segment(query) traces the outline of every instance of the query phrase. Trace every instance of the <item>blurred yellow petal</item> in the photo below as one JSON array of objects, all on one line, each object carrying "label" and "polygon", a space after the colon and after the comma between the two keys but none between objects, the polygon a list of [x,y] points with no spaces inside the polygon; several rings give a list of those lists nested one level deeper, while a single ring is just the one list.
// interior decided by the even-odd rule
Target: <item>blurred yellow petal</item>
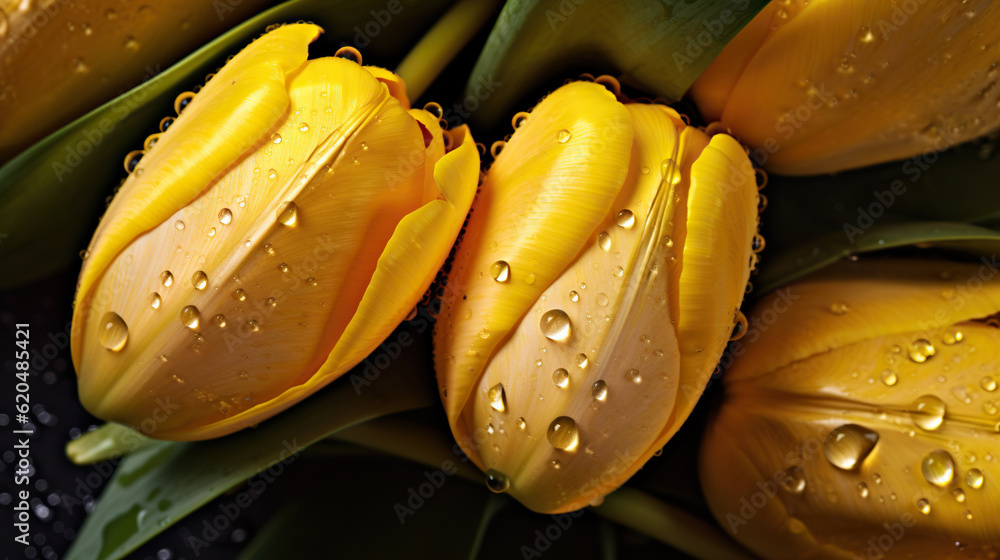
[{"label": "blurred yellow petal", "polygon": [[227,29],[242,21],[268,4],[267,0],[242,0],[238,2],[209,2],[186,0],[163,0],[147,3],[124,0],[100,0],[87,2],[2,0],[0,6],[0,73],[3,77],[0,102],[0,164],[43,137],[124,91],[143,82]]},{"label": "blurred yellow petal", "polygon": [[1000,56],[1000,6],[986,0],[934,2],[812,2],[796,0],[763,10],[719,56],[691,89],[691,95],[709,118],[718,118],[742,141],[755,149],[755,156],[774,172],[798,175],[832,172],[937,151],[992,131],[1000,122],[995,63]]}]

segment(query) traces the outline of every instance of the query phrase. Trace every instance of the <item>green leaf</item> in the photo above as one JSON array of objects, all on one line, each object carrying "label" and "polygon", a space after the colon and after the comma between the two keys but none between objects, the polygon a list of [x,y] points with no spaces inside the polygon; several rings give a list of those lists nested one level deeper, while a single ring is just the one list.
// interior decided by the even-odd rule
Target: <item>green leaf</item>
[{"label": "green leaf", "polygon": [[834,263],[848,256],[882,250],[916,245],[922,248],[936,247],[962,251],[978,255],[996,252],[1000,247],[1000,231],[956,222],[906,222],[882,226],[874,226],[851,242],[843,232],[834,232],[770,258],[770,262],[753,281],[756,293],[765,294],[798,278]]},{"label": "green leaf", "polygon": [[763,215],[763,232],[766,242],[759,274],[753,277],[754,294],[759,296],[790,281],[828,265],[846,256],[913,245],[957,250],[980,255],[996,252],[1000,222],[1000,192],[994,179],[1000,172],[1000,155],[994,154],[992,141],[963,144],[944,152],[930,152],[908,159],[833,175],[810,177],[772,176],[763,193],[770,201]]},{"label": "green leaf", "polygon": [[[84,249],[113,188],[126,175],[122,163],[127,152],[141,147],[146,136],[156,132],[160,118],[173,114],[173,100],[177,95],[204,82],[204,76],[214,71],[272,23],[292,22],[302,19],[313,21],[325,28],[325,37],[311,47],[314,56],[321,51],[331,55],[339,43],[352,41],[367,54],[366,63],[393,63],[450,1],[434,0],[404,5],[401,14],[388,13],[384,0],[341,1],[319,0],[292,0],[264,12],[225,33],[165,71],[150,67],[147,82],[94,110],[37,143],[0,168],[0,268],[5,272],[0,278],[0,290],[20,285],[78,263],[80,250]],[[371,12],[384,12],[381,23]]]},{"label": "green leaf", "polygon": [[570,72],[618,73],[622,82],[655,96],[678,100],[736,34],[767,4],[767,0],[748,0],[738,3],[727,0],[702,0],[695,2],[648,0],[571,1],[566,0],[509,0],[504,7],[466,85],[466,100],[477,100],[473,119],[482,125],[492,126],[504,120],[525,95],[555,78],[571,77]]},{"label": "green leaf", "polygon": [[305,447],[342,429],[384,415],[438,404],[426,343],[404,348],[404,353],[374,380],[369,382],[357,367],[327,388],[259,426],[219,439],[200,442],[155,442],[125,458],[99,499],[96,510],[87,518],[66,558],[70,560],[87,558],[120,559],[150,538],[228,489],[266,468],[274,476],[292,462]]}]

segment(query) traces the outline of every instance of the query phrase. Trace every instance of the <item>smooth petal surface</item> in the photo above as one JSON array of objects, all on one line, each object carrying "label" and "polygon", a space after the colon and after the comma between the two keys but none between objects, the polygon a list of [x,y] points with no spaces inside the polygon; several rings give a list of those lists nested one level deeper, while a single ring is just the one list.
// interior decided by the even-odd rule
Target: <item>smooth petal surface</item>
[{"label": "smooth petal surface", "polygon": [[[546,142],[569,145],[578,139],[572,127],[549,121],[553,103],[568,114],[594,115],[575,106],[584,93],[606,94],[593,84],[570,84],[550,95],[519,126],[488,173],[453,265],[435,344],[439,376],[456,439],[477,464],[527,507],[540,512],[565,512],[596,503],[630,477],[669,439],[691,411],[732,332],[734,316],[744,293],[756,223],[756,186],[750,162],[736,141],[688,127],[674,110],[658,105],[624,104],[630,135],[627,155],[607,161],[603,151],[585,146],[578,168],[558,171],[529,166],[552,149]],[[503,247],[505,232],[513,238],[527,227],[563,229],[521,241],[555,240],[570,232],[586,241],[567,263],[563,251],[553,251],[542,265],[545,275],[516,276],[521,262]],[[593,182],[592,189],[613,189],[598,222],[581,222],[579,215],[593,212],[588,200],[570,197],[550,208],[546,191],[560,188],[569,172],[591,179],[623,174],[620,186]],[[515,321],[497,340],[493,323],[479,321],[503,313]],[[518,171],[532,170],[537,176],[509,173],[507,158],[522,158]],[[533,204],[515,212],[496,206],[510,200]],[[520,152],[524,139],[542,144]],[[719,274],[719,261],[735,268]],[[524,188],[541,184],[541,192]],[[706,261],[688,265],[687,259]]]},{"label": "smooth petal surface", "polygon": [[1000,55],[1000,6],[987,0],[895,3],[796,0],[763,10],[720,55],[690,91],[707,118],[721,120],[743,142],[758,150],[757,155],[774,172],[798,175],[832,172],[913,156],[929,150],[938,150],[984,134],[1000,124],[1000,93],[993,85],[997,77],[996,61]]},{"label": "smooth petal surface", "polygon": [[[436,328],[435,363],[441,385],[446,387],[445,408],[455,433],[468,434],[467,427],[460,426],[460,415],[487,360],[541,293],[577,255],[607,213],[625,178],[628,168],[620,163],[627,160],[632,137],[628,114],[609,91],[595,84],[580,83],[558,90],[540,103],[520,132],[510,139],[482,184],[477,204],[459,244],[449,281],[449,287]],[[503,282],[495,281],[490,269],[500,260],[510,268]],[[471,444],[458,439],[472,458],[478,457]],[[563,129],[570,135],[564,143],[558,140]]]},{"label": "smooth petal surface", "polygon": [[837,266],[833,273],[810,277],[762,301],[754,311],[744,353],[726,374],[724,403],[707,430],[701,453],[701,481],[711,509],[724,528],[763,558],[831,558],[883,557],[986,558],[1000,543],[1000,529],[996,524],[1000,471],[996,456],[1000,409],[993,369],[1000,333],[995,327],[971,318],[992,315],[1000,306],[1000,289],[996,269],[981,265],[874,260]]},{"label": "smooth petal surface", "polygon": [[[256,132],[251,148],[237,157],[207,187],[137,238],[121,242],[124,246],[77,304],[78,319],[86,330],[77,337],[81,399],[90,410],[107,419],[131,425],[154,418],[152,436],[164,439],[204,439],[232,432],[280,412],[330,382],[371,352],[417,303],[447,255],[475,192],[478,160],[467,134],[455,150],[444,157],[438,128],[436,143],[426,144],[420,124],[373,73],[347,59],[325,58],[306,62],[288,76],[283,105],[276,123]],[[200,96],[218,94],[209,88],[225,75],[225,68],[190,105],[141,163],[146,175],[178,173],[177,167],[159,168],[183,153],[199,131],[240,114],[241,106],[212,105],[214,112],[198,113]],[[104,312],[116,312],[128,327],[128,340],[116,351],[103,344]],[[126,183],[121,197],[136,211],[149,201],[129,191],[138,185]],[[427,187],[425,168],[440,165],[438,187]],[[272,65],[253,63],[252,72],[277,73]],[[171,180],[184,184],[205,170],[199,169]],[[257,46],[280,29],[250,45],[248,52]],[[156,413],[169,402],[169,414]],[[120,212],[114,219],[129,222]],[[103,243],[100,230],[94,243]]]}]

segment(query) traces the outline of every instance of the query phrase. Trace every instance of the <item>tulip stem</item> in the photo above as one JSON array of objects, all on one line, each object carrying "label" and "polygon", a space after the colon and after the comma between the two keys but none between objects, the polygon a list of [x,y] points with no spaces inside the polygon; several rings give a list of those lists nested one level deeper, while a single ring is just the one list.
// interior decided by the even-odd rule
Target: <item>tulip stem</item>
[{"label": "tulip stem", "polygon": [[85,433],[78,438],[66,444],[66,455],[74,464],[85,465],[117,457],[121,457],[145,447],[154,441],[150,438],[124,425],[109,422],[92,431]]},{"label": "tulip stem", "polygon": [[498,0],[461,0],[448,10],[445,14],[421,39],[400,64],[395,71],[406,83],[408,97],[412,100],[418,99],[443,70],[481,28],[495,13],[502,2]]},{"label": "tulip stem", "polygon": [[675,506],[667,504],[639,490],[627,487],[619,489],[606,497],[602,505],[591,509],[596,513],[612,521],[665,543],[687,554],[700,558],[710,558],[722,560],[752,560],[753,556],[744,550],[716,526]]}]

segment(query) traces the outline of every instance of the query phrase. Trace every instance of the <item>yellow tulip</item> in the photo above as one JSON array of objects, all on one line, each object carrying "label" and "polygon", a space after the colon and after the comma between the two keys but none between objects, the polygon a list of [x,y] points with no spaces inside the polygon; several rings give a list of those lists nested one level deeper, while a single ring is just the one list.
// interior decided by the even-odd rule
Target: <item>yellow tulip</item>
[{"label": "yellow tulip", "polygon": [[485,176],[465,232],[454,256],[434,338],[437,374],[452,431],[462,449],[487,475],[487,484],[495,491],[507,490],[527,507],[540,512],[568,512],[598,501],[637,471],[675,432],[691,412],[730,337],[748,279],[757,219],[757,191],[754,171],[743,148],[729,136],[688,127],[675,111],[662,105],[620,103],[611,92],[593,82],[577,82],[563,86],[542,100],[530,115],[515,116],[516,129]]},{"label": "yellow tulip", "polygon": [[466,127],[445,133],[429,111],[410,109],[403,82],[390,72],[343,58],[307,59],[307,46],[322,30],[313,24],[281,26],[256,40],[222,68],[197,95],[177,98],[184,111],[166,131],[147,140],[147,150],[111,204],[93,238],[81,272],[75,304],[72,349],[84,407],[103,419],[139,427],[154,437],[179,440],[205,439],[230,433],[278,413],[332,381],[370,353],[414,307],[436,275],[459,232],[477,188],[479,157]]},{"label": "yellow tulip", "polygon": [[735,363],[724,375],[724,399],[704,438],[700,461],[701,481],[709,506],[722,526],[762,558],[993,558],[1000,543],[1000,396],[997,392],[997,362],[1000,332],[989,317],[1000,310],[1000,280],[996,260],[976,264],[872,259],[839,265],[776,292],[757,305]]},{"label": "yellow tulip", "polygon": [[155,2],[135,2],[131,0],[93,0],[85,2],[62,0],[0,0],[0,73],[3,77],[0,92],[0,162],[7,160],[36,141],[125,90],[151,78],[173,62],[268,4],[267,0],[241,0],[237,2],[206,2],[199,0],[159,0]]},{"label": "yellow tulip", "polygon": [[924,0],[889,2],[791,0],[771,3],[726,47],[689,91],[706,119],[720,121],[753,150],[753,155],[770,170],[780,173],[798,175],[832,172],[938,151],[986,133],[1000,125],[1000,89],[994,87],[1000,72],[1000,5],[986,0],[936,2]]}]

